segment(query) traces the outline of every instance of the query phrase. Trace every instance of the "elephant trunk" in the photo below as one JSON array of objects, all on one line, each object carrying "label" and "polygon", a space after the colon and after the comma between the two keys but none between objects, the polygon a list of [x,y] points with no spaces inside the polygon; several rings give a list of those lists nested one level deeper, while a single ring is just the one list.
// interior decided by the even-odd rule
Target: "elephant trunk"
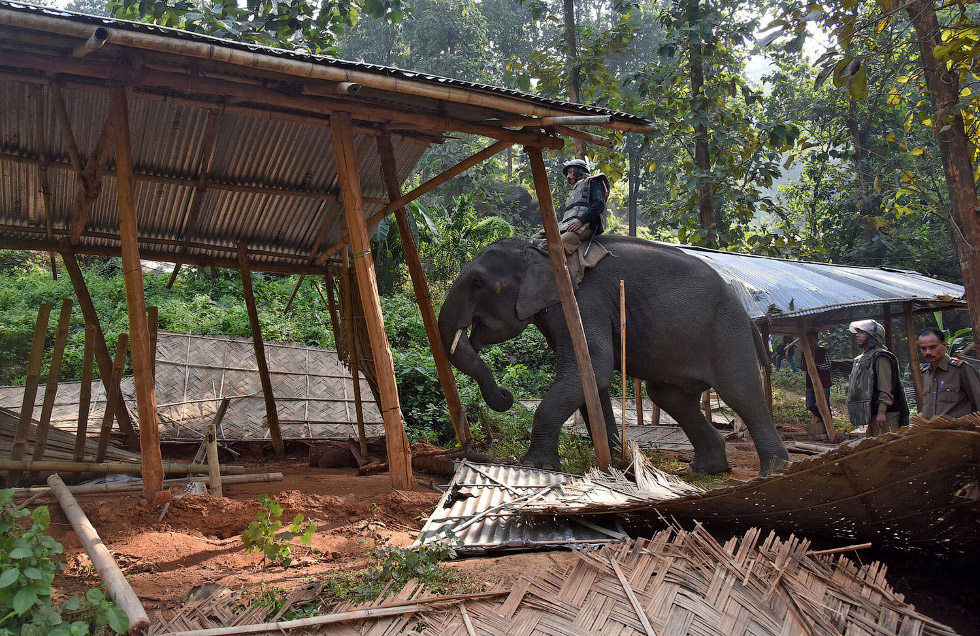
[{"label": "elephant trunk", "polygon": [[439,313],[440,334],[450,362],[453,366],[472,378],[477,382],[487,406],[499,412],[507,411],[513,404],[513,396],[509,391],[497,384],[491,370],[478,354],[466,332],[472,321],[472,308],[454,300],[452,289]]}]

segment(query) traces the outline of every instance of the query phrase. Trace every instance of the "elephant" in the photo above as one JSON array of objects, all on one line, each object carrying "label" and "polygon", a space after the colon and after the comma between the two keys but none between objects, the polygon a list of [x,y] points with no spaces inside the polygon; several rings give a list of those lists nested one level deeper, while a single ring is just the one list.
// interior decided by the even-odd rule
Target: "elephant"
[{"label": "elephant", "polygon": [[[696,450],[689,469],[706,474],[730,471],[722,435],[706,420],[700,408],[700,394],[711,387],[744,420],[757,449],[762,475],[790,459],[774,426],[765,400],[759,370],[769,360],[760,334],[730,286],[705,262],[676,248],[636,238],[610,235],[601,239],[610,254],[593,267],[577,287],[576,296],[594,370],[612,456],[619,450],[619,439],[608,392],[615,372],[621,367],[619,281],[625,281],[626,309],[626,366],[628,374],[645,382],[648,396],[679,423]],[[500,413],[513,406],[513,394],[498,384],[480,354],[482,347],[517,337],[533,322],[556,355],[556,378],[534,414],[530,445],[523,459],[524,465],[556,470],[560,467],[558,444],[561,425],[578,409],[587,417],[584,394],[569,332],[548,257],[522,239],[504,239],[485,248],[465,266],[448,291],[438,317],[440,334],[452,366],[476,380],[486,404]]]}]

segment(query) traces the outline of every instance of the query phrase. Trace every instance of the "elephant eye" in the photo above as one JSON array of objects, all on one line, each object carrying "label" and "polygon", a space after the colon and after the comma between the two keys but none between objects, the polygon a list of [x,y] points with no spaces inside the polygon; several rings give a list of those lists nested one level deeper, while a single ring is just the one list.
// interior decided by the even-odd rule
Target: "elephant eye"
[{"label": "elephant eye", "polygon": [[485,286],[485,282],[481,279],[476,278],[478,279],[474,279],[473,283],[473,287],[477,289],[483,289]]}]

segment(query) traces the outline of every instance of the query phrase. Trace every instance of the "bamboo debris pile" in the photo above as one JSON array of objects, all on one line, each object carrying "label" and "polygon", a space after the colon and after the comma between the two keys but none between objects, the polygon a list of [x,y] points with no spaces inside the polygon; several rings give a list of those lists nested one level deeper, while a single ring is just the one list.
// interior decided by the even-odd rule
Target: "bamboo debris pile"
[{"label": "bamboo debris pile", "polygon": [[[50,461],[72,461],[75,455],[76,436],[53,426],[48,430],[47,444],[44,449],[43,459]],[[10,457],[11,448],[19,417],[12,409],[0,407],[0,457]],[[139,462],[139,454],[124,450],[110,445],[107,449],[105,458],[109,461],[122,462]],[[95,457],[98,443],[97,439],[85,439],[84,455],[88,457]],[[37,422],[33,421],[28,432],[28,439],[35,439]]]},{"label": "bamboo debris pile", "polygon": [[954,636],[954,630],[920,614],[886,583],[886,568],[877,562],[858,566],[842,555],[810,553],[808,541],[791,536],[786,541],[754,528],[721,544],[700,525],[688,532],[675,525],[647,539],[581,548],[574,564],[530,572],[505,589],[499,585],[488,593],[450,597],[434,597],[413,581],[395,595],[361,607],[343,604],[324,615],[294,621],[263,623],[265,611],[235,605],[228,591],[191,603],[168,617],[156,617],[153,633],[187,636],[218,636],[223,634],[270,633],[379,636],[400,633],[502,636],[559,634],[697,636],[773,636],[785,634]]}]

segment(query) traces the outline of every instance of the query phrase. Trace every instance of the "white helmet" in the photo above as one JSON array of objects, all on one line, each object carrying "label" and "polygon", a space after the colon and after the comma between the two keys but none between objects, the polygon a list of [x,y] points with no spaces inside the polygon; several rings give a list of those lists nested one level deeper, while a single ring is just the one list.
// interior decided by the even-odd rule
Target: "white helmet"
[{"label": "white helmet", "polygon": [[563,175],[567,177],[569,170],[576,167],[582,169],[587,175],[590,171],[588,165],[585,160],[576,158],[570,160],[564,164],[562,169]]},{"label": "white helmet", "polygon": [[871,319],[863,320],[851,322],[849,326],[849,331],[856,334],[859,330],[867,333],[876,339],[881,343],[884,343],[885,339],[885,331],[882,325],[875,320]]}]

